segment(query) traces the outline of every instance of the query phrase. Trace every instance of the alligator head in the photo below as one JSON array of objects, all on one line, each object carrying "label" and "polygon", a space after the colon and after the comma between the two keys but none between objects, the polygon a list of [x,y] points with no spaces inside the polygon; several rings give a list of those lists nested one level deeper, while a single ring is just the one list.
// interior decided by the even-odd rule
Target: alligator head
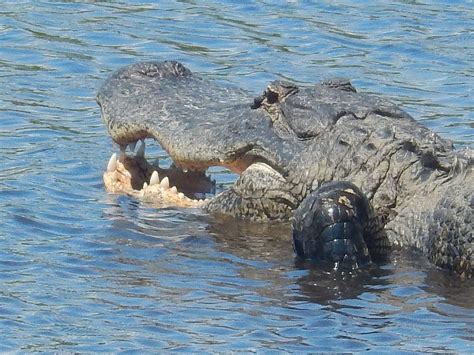
[{"label": "alligator head", "polygon": [[[237,88],[221,85],[192,74],[187,68],[176,62],[147,62],[125,67],[113,74],[102,87],[97,96],[103,119],[113,140],[123,149],[147,138],[155,139],[174,162],[168,169],[146,162],[143,141],[135,156],[112,157],[103,178],[108,191],[126,193],[163,205],[202,207],[209,211],[257,220],[287,220],[294,218],[294,248],[301,257],[326,258],[335,263],[350,259],[352,264],[367,260],[366,255],[385,254],[390,246],[411,246],[420,249],[436,264],[468,275],[472,273],[473,230],[472,155],[471,150],[455,151],[452,144],[421,125],[395,105],[381,98],[358,93],[348,80],[332,79],[310,87],[299,87],[283,81],[272,82],[258,98]],[[211,166],[224,166],[240,176],[237,181],[227,189],[214,196],[215,184],[204,172]]]}]

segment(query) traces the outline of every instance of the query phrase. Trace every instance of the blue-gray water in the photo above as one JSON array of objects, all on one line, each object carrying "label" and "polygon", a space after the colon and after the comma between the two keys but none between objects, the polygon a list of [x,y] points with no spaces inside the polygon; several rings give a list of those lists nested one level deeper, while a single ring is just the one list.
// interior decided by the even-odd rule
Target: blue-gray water
[{"label": "blue-gray water", "polygon": [[[160,210],[127,197],[106,194],[100,176],[114,148],[103,126],[94,99],[96,90],[112,71],[123,65],[149,59],[177,59],[206,76],[260,93],[268,82],[279,77],[307,84],[332,76],[349,77],[361,91],[381,93],[395,101],[423,123],[461,146],[474,145],[474,9],[472,1],[448,1],[442,2],[398,1],[256,2],[214,2],[203,5],[193,1],[173,2],[140,2],[0,1],[0,351],[9,351],[194,351],[317,351],[428,352],[445,351],[466,353],[474,351],[474,282],[460,280],[431,266],[417,254],[396,252],[391,262],[346,280],[295,264],[286,228],[211,220],[199,211]],[[230,182],[234,176],[216,170],[218,182]],[[163,154],[157,147],[151,153]]]}]

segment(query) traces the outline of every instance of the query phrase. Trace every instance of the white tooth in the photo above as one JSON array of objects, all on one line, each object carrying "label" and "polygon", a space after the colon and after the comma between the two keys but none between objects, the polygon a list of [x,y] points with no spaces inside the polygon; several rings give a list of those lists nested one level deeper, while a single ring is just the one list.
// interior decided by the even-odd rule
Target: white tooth
[{"label": "white tooth", "polygon": [[137,142],[134,142],[130,144],[129,147],[129,148],[132,153],[135,151],[136,145]]},{"label": "white tooth", "polygon": [[157,172],[158,171],[153,171],[153,172],[150,179],[150,186],[152,186],[158,184],[160,180],[159,181],[159,176]]},{"label": "white tooth", "polygon": [[147,182],[144,182],[143,185],[143,189],[146,189],[148,186]]},{"label": "white tooth", "polygon": [[170,192],[174,193],[175,195],[177,193],[177,189],[176,186],[174,186],[170,188]]},{"label": "white tooth", "polygon": [[178,194],[178,198],[180,199],[184,199],[185,196],[184,193],[180,192]]},{"label": "white tooth", "polygon": [[137,157],[140,157],[144,158],[145,154],[145,143],[142,139],[140,142],[140,146],[139,146],[137,151],[136,154]]},{"label": "white tooth", "polygon": [[169,181],[168,177],[166,177],[160,182],[160,186],[166,189],[170,188],[169,187]]},{"label": "white tooth", "polygon": [[109,160],[107,167],[107,171],[110,172],[112,172],[116,170],[117,164],[117,157],[116,153],[114,153]]}]

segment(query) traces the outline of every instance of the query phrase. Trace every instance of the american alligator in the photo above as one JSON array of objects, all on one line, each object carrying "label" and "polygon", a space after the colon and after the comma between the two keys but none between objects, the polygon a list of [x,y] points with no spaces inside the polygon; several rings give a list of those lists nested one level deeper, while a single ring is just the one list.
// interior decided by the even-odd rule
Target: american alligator
[{"label": "american alligator", "polygon": [[[196,75],[177,61],[137,63],[118,70],[101,87],[97,96],[103,119],[113,140],[120,145],[123,154],[127,145],[134,150],[137,142],[142,141],[135,155],[113,155],[104,174],[107,191],[125,193],[163,205],[202,207],[210,212],[257,220],[293,221],[294,249],[300,257],[320,258],[348,264],[367,263],[376,255],[385,255],[391,247],[407,247],[420,250],[436,265],[470,277],[473,267],[473,155],[471,149],[455,150],[453,144],[423,126],[394,104],[382,98],[358,92],[347,79],[332,79],[310,86],[299,86],[283,81],[272,82],[258,97],[238,88],[223,85]],[[224,166],[239,175],[237,181],[227,189],[208,199],[195,198],[216,189],[214,183],[204,173],[210,166]],[[144,138],[155,138],[174,163],[167,169],[147,162],[144,156]]]}]

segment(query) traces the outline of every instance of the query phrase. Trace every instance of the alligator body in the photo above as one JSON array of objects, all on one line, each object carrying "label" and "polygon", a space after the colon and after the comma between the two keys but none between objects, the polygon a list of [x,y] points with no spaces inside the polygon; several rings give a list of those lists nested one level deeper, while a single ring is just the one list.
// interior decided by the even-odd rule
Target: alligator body
[{"label": "alligator body", "polygon": [[[353,247],[356,260],[364,260],[364,248],[369,247],[369,254],[382,253],[390,247],[402,246],[420,249],[434,264],[470,276],[473,268],[473,157],[471,149],[455,150],[453,144],[421,125],[397,106],[382,98],[357,92],[349,81],[341,79],[328,80],[312,86],[301,87],[282,81],[272,82],[259,97],[237,88],[227,87],[193,74],[178,62],[150,62],[136,64],[120,69],[105,82],[97,96],[103,119],[113,140],[123,148],[146,138],[154,138],[174,161],[173,168],[165,169],[144,160],[143,144],[135,157],[111,158],[104,180],[108,191],[129,193],[148,200],[190,206],[201,206],[210,212],[258,220],[293,220],[294,248],[299,255],[313,257],[317,252],[318,239],[328,239],[326,250],[344,249],[344,255]],[[203,172],[210,166],[223,166],[240,175],[237,181],[226,190],[209,199],[197,201],[196,196],[210,191],[215,187]],[[360,235],[372,238],[360,247],[357,241]],[[331,194],[328,185],[340,191]],[[324,217],[322,225],[313,222]],[[335,243],[338,233],[343,236]]]}]

